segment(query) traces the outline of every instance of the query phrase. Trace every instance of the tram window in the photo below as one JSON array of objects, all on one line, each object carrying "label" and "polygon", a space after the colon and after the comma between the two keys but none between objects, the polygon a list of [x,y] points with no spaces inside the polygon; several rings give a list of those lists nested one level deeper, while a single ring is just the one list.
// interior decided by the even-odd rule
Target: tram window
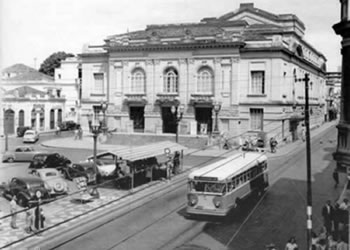
[{"label": "tram window", "polygon": [[225,193],[225,184],[219,183],[206,183],[205,186],[205,192],[220,193]]}]

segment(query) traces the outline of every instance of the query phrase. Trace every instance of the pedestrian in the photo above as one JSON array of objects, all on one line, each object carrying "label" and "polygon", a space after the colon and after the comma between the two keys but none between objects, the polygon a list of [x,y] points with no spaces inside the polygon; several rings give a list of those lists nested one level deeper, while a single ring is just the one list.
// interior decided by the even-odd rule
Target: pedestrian
[{"label": "pedestrian", "polygon": [[78,128],[75,128],[74,131],[74,140],[77,140],[79,137],[79,132]]},{"label": "pedestrian", "polygon": [[58,123],[56,126],[56,134],[58,137],[61,133],[61,129]]},{"label": "pedestrian", "polygon": [[175,175],[179,173],[180,163],[180,153],[179,151],[175,151],[173,159],[173,174]]},{"label": "pedestrian", "polygon": [[332,229],[332,223],[333,217],[332,219],[333,214],[333,210],[334,210],[331,204],[331,201],[329,200],[328,199],[322,209],[322,213],[324,225],[327,234],[330,234]]},{"label": "pedestrian", "polygon": [[343,237],[339,237],[337,242],[337,246],[336,250],[348,250],[348,245],[345,241],[344,237],[342,236]]},{"label": "pedestrian", "polygon": [[335,182],[335,186],[334,186],[336,189],[339,183],[339,175],[337,170],[335,169],[333,172],[333,178]]},{"label": "pedestrian", "polygon": [[82,140],[83,132],[82,128],[83,127],[79,126],[78,134],[79,140]]},{"label": "pedestrian", "polygon": [[336,240],[335,240],[333,235],[329,235],[328,238],[328,243],[327,241],[328,249],[331,250],[336,250],[337,244]]},{"label": "pedestrian", "polygon": [[306,128],[302,127],[301,134],[302,141],[305,142],[306,138],[306,133],[305,135],[306,131],[305,133],[305,129]]},{"label": "pedestrian", "polygon": [[17,201],[17,197],[14,195],[11,200],[10,205],[11,218],[11,222],[10,224],[13,229],[17,229],[18,228],[16,223],[17,217],[17,212],[18,208]]},{"label": "pedestrian", "polygon": [[291,237],[287,243],[285,247],[285,250],[298,250],[298,245],[297,245],[295,237]]},{"label": "pedestrian", "polygon": [[341,203],[339,208],[343,210],[348,210],[349,206],[348,199],[346,198],[344,198],[342,203]]},{"label": "pedestrian", "polygon": [[273,137],[270,138],[270,143],[271,153],[275,153],[276,151],[276,147],[278,143],[277,142],[275,138]]},{"label": "pedestrian", "polygon": [[332,219],[333,220],[334,236],[337,237],[339,232],[339,225],[341,221],[342,215],[342,211],[339,207],[339,204],[336,202],[335,201],[334,207]]},{"label": "pedestrian", "polygon": [[341,216],[340,220],[343,225],[347,225],[349,220],[348,221],[349,214],[348,216],[349,212],[348,210],[349,206],[348,199],[346,198],[344,198],[342,203],[341,203],[339,207],[340,211],[340,218]]},{"label": "pedestrian", "polygon": [[29,234],[34,231],[33,228],[34,223],[34,219],[32,211],[28,209],[26,212],[25,223],[25,231],[28,235]]},{"label": "pedestrian", "polygon": [[316,250],[317,244],[319,239],[317,235],[313,230],[311,233],[311,238],[312,250],[316,249],[314,250]]},{"label": "pedestrian", "polygon": [[45,218],[43,211],[43,210],[40,206],[40,210],[38,205],[35,209],[34,213],[35,215],[34,222],[34,226],[36,231],[39,231],[44,228],[44,224]]}]

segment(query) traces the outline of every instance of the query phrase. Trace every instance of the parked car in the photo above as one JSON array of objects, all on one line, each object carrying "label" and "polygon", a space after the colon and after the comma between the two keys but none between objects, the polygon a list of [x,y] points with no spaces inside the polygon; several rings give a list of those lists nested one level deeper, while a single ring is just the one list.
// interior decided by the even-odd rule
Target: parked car
[{"label": "parked car", "polygon": [[26,143],[26,142],[30,142],[34,143],[39,140],[39,133],[37,131],[33,130],[27,130],[24,134],[23,138],[23,142]]},{"label": "parked car", "polygon": [[69,180],[73,180],[74,178],[81,177],[85,177],[87,181],[88,184],[95,184],[101,180],[101,176],[98,171],[97,172],[93,162],[79,162],[81,163],[76,163],[72,164],[72,166],[66,168],[62,168],[62,172],[64,177]]},{"label": "parked car", "polygon": [[3,154],[2,158],[2,162],[19,162],[32,161],[34,156],[37,154],[42,153],[44,153],[42,151],[38,151],[32,147],[30,146],[17,146],[14,151],[7,151]]},{"label": "parked car", "polygon": [[29,166],[29,172],[30,174],[37,169],[50,168],[54,168],[61,172],[62,172],[61,169],[67,167],[71,165],[71,161],[66,157],[57,153],[39,153],[34,156],[32,161]]},{"label": "parked car", "polygon": [[45,182],[46,186],[46,187],[49,191],[50,195],[54,195],[67,194],[68,190],[68,185],[66,181],[62,178],[61,174],[57,169],[51,168],[46,168],[44,169],[38,169],[33,172],[33,175],[38,177]]},{"label": "parked car", "polygon": [[18,177],[12,178],[8,185],[6,186],[3,194],[7,199],[11,199],[14,195],[17,197],[17,203],[22,207],[30,207],[35,205],[35,201],[37,201],[39,196],[43,200],[51,198],[50,197],[48,190],[44,181],[37,177],[33,177],[29,176],[30,177]]},{"label": "parked car", "polygon": [[103,177],[110,177],[115,175],[116,167],[116,166],[115,162],[107,162],[97,159],[96,162],[97,167],[99,172],[102,178]]},{"label": "parked car", "polygon": [[28,127],[29,126],[20,126],[18,127],[17,128],[17,136],[19,137],[23,137],[26,131],[32,128]]},{"label": "parked car", "polygon": [[75,129],[79,127],[79,125],[73,121],[69,121],[71,120],[67,121],[63,121],[59,126],[61,131],[75,130]]}]

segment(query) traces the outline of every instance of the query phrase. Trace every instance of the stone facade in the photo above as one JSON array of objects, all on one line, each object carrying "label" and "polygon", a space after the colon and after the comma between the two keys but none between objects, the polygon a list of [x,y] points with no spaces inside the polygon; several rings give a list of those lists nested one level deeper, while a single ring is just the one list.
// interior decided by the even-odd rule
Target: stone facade
[{"label": "stone facade", "polygon": [[[324,123],[326,80],[325,64],[326,58],[303,39],[305,28],[303,23],[294,15],[287,14],[277,15],[256,8],[251,4],[241,4],[239,9],[217,18],[204,18],[198,23],[159,25],[148,25],[146,29],[107,37],[103,46],[86,46],[80,56],[82,73],[81,106],[81,123],[86,126],[88,113],[99,112],[100,101],[107,101],[109,105],[106,113],[108,128],[131,132],[172,133],[176,131],[174,116],[171,112],[171,106],[184,105],[185,109],[180,125],[179,133],[196,135],[210,133],[214,130],[217,114],[219,131],[235,138],[246,133],[255,134],[263,132],[268,136],[275,136],[280,139],[287,139],[291,135],[290,120],[294,117],[302,117],[304,104],[304,84],[295,80],[309,73],[310,81],[310,101],[311,127]],[[216,103],[221,103],[220,111],[215,112],[213,108]]]}]

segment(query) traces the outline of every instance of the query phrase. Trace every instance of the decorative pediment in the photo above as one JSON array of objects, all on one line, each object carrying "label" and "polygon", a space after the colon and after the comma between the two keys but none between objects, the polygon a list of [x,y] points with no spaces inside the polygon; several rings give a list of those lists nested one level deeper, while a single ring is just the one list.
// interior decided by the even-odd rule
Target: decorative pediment
[{"label": "decorative pediment", "polygon": [[169,106],[173,106],[171,105],[177,106],[181,103],[180,102],[178,98],[178,94],[164,93],[158,93],[157,96],[157,98],[155,102],[156,105]]},{"label": "decorative pediment", "polygon": [[213,95],[211,94],[206,94],[194,93],[196,94],[191,94],[190,105],[196,106],[201,105],[212,105],[213,103]]},{"label": "decorative pediment", "polygon": [[127,93],[129,94],[125,94],[125,97],[124,102],[129,105],[131,104],[140,105],[146,105],[148,102],[145,96],[145,94],[139,94]]}]

